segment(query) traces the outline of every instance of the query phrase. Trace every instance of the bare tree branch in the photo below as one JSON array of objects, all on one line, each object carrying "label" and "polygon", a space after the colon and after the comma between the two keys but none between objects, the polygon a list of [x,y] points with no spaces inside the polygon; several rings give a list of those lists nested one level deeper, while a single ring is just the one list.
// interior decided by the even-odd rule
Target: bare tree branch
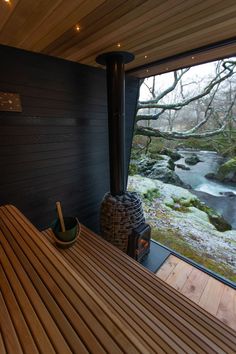
[{"label": "bare tree branch", "polygon": [[198,138],[198,139],[215,136],[216,135],[224,131],[229,121],[231,116],[232,108],[236,101],[236,92],[234,96],[234,97],[229,107],[228,108],[226,115],[224,119],[224,123],[221,125],[219,129],[215,129],[214,131],[207,131],[203,133],[194,133],[195,129],[183,132],[178,132],[174,131],[170,132],[163,132],[158,129],[150,127],[147,127],[137,126],[136,131],[136,135],[141,135],[149,137],[160,137],[165,138],[169,140],[178,139],[183,139],[183,140],[191,138]]},{"label": "bare tree branch", "polygon": [[227,122],[225,122],[223,126],[220,128],[216,130],[198,134],[196,133],[188,134],[181,132],[163,132],[158,129],[154,128],[138,126],[136,129],[136,135],[139,135],[151,137],[160,137],[164,138],[168,140],[181,139],[183,140],[191,138],[202,138],[211,137],[216,135],[224,131],[225,127],[227,126]]},{"label": "bare tree branch", "polygon": [[[138,104],[138,111],[139,109],[148,108],[162,108],[166,109],[179,110],[184,106],[209,94],[213,88],[234,74],[235,74],[234,69],[236,65],[236,61],[227,61],[222,64],[223,68],[210,82],[204,89],[202,92],[184,101],[171,104],[164,104],[158,103],[162,97],[163,98],[167,93],[166,94],[167,90],[169,94],[176,86],[180,79],[178,79],[176,85],[175,83],[170,87],[154,99],[146,101],[140,101]],[[183,74],[178,77],[180,78],[184,75]],[[174,88],[170,89],[174,86]]]},{"label": "bare tree branch", "polygon": [[[143,135],[149,137],[163,137],[167,139],[177,139],[200,138],[204,138],[213,136],[223,132],[229,123],[236,120],[233,115],[236,98],[236,92],[233,98],[230,94],[230,104],[226,112],[222,106],[222,99],[219,95],[219,87],[223,82],[235,74],[236,65],[236,61],[227,59],[218,62],[215,67],[215,75],[205,87],[199,92],[191,97],[186,97],[184,93],[184,87],[190,84],[183,81],[183,75],[191,68],[173,72],[174,79],[171,85],[166,89],[157,95],[155,89],[155,78],[153,78],[151,87],[147,86],[152,97],[151,100],[139,102],[137,109],[135,135]],[[194,110],[197,110],[197,123],[190,129],[181,132],[173,130],[173,121],[178,117],[177,113],[184,107],[188,106],[191,102],[196,102],[197,106]],[[168,121],[169,127],[169,131],[162,132],[160,129],[154,128],[150,124],[152,120],[157,120],[163,116]],[[177,99],[173,98],[174,103],[165,103],[161,102],[165,97],[176,89],[179,84],[179,94],[182,98],[182,102]],[[204,132],[197,132],[210,121],[211,128]],[[153,114],[145,114],[145,109],[159,110]],[[149,123],[147,127],[141,126],[140,121],[146,121]],[[169,102],[171,98],[169,95],[167,99]],[[144,111],[140,114],[138,113],[141,109]],[[227,97],[227,90],[225,94]]]}]

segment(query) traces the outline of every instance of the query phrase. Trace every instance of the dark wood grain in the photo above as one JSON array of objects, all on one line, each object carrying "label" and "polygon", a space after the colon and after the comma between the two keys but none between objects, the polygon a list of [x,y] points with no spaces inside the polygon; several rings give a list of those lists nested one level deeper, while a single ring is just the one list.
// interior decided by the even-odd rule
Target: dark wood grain
[{"label": "dark wood grain", "polygon": [[[40,228],[47,227],[55,217],[55,200],[61,200],[66,215],[75,215],[88,226],[98,231],[99,227],[99,205],[103,196],[109,189],[108,133],[106,91],[106,78],[104,69],[98,69],[75,63],[0,45],[1,66],[0,71],[0,91],[20,93],[22,103],[22,112],[0,112],[0,204],[12,203],[19,207]],[[134,115],[138,89],[138,79],[129,77],[126,84],[126,173],[127,173],[133,130]]]}]

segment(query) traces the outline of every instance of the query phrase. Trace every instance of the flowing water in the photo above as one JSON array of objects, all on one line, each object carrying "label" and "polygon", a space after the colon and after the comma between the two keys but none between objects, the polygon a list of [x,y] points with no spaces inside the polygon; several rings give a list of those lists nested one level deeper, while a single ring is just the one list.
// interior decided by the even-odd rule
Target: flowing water
[{"label": "flowing water", "polygon": [[[187,171],[176,167],[175,171],[182,181],[190,185],[193,189],[193,193],[197,195],[199,199],[206,203],[210,207],[214,209],[219,213],[231,224],[233,229],[236,229],[236,186],[217,182],[205,178],[205,175],[212,172],[216,172],[218,168],[223,161],[223,158],[215,152],[205,151],[198,151],[190,150],[192,151],[180,150],[179,152],[183,157],[175,163],[178,164],[183,164],[191,169]],[[190,156],[195,152],[202,161],[193,166],[185,165],[185,158]],[[228,192],[235,194],[230,196],[221,195]]]}]

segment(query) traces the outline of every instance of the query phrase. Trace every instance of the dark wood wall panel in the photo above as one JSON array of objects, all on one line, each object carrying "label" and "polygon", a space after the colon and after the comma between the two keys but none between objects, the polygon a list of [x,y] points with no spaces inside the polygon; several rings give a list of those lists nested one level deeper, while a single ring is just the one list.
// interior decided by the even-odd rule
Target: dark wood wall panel
[{"label": "dark wood wall panel", "polygon": [[[24,212],[32,221],[36,225],[41,228],[47,227],[55,217],[55,201],[62,201],[65,214],[70,215],[77,215],[81,221],[98,232],[99,218],[99,207],[102,197],[109,189],[108,135],[105,70],[98,69],[42,55],[27,52],[4,46],[0,46],[0,91],[20,93],[23,111],[21,113],[7,112],[0,112],[0,204],[12,203]],[[132,137],[132,132],[138,85],[138,79],[128,77],[126,84],[126,165],[127,169]]]}]

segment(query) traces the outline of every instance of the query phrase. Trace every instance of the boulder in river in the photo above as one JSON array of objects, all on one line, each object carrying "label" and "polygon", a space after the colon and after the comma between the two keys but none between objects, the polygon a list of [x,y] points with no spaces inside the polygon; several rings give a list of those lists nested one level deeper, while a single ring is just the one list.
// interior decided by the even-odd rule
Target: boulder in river
[{"label": "boulder in river", "polygon": [[186,188],[191,188],[190,186],[185,184],[174,171],[175,167],[173,160],[169,157],[164,155],[158,155],[158,159],[152,159],[148,157],[145,155],[138,161],[136,161],[137,171],[137,173],[144,177],[146,177],[159,180],[168,183],[172,184]]},{"label": "boulder in river", "polygon": [[176,168],[177,167],[183,170],[189,170],[191,169],[187,166],[183,164],[176,164]]},{"label": "boulder in river", "polygon": [[161,154],[164,155],[166,155],[170,157],[173,161],[178,161],[182,157],[180,153],[174,150],[168,149],[169,148],[164,148],[161,150]]},{"label": "boulder in river", "polygon": [[205,176],[205,178],[212,180],[217,180],[216,175],[215,173],[207,173]]},{"label": "boulder in river", "polygon": [[224,183],[236,183],[236,157],[229,160],[221,165],[216,173],[209,173],[205,175],[206,178],[218,181]]},{"label": "boulder in river", "polygon": [[201,162],[201,161],[198,156],[194,153],[193,154],[185,159],[185,163],[189,165],[195,165],[199,162]]}]

